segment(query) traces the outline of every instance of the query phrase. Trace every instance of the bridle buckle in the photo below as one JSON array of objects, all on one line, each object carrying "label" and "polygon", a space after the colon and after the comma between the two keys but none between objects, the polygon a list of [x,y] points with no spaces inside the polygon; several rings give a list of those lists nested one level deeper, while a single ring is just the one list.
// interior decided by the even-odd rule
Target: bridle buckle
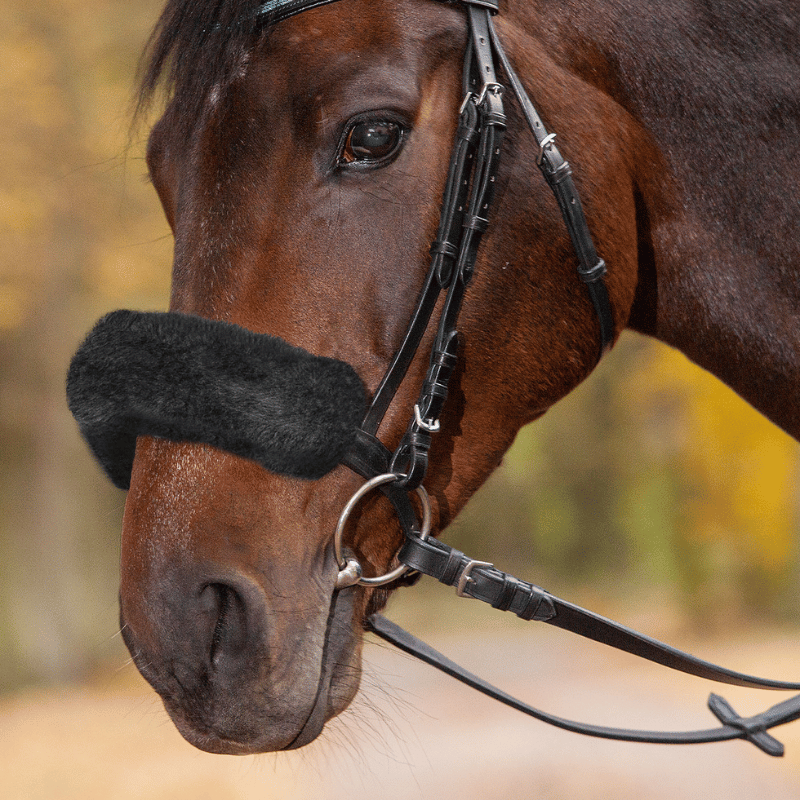
[{"label": "bridle buckle", "polygon": [[441,426],[440,420],[438,418],[431,421],[424,420],[418,403],[414,405],[414,415],[417,426],[421,429],[429,433],[435,433],[439,431]]},{"label": "bridle buckle", "polygon": [[459,110],[459,116],[463,115],[465,109],[470,100],[474,100],[476,106],[479,107],[484,103],[488,95],[491,94],[497,97],[502,97],[505,91],[505,87],[501,84],[494,82],[489,82],[484,84],[479,94],[469,90],[465,95]]},{"label": "bridle buckle", "polygon": [[502,97],[506,88],[501,84],[494,82],[490,82],[484,84],[479,95],[477,96],[476,105],[480,107],[485,102],[487,97],[490,93],[496,97]]},{"label": "bridle buckle", "polygon": [[493,567],[493,563],[476,560],[470,560],[470,561],[463,570],[459,578],[456,588],[456,594],[460,597],[470,597],[466,593],[467,584],[474,582],[474,580],[471,576],[473,569],[477,567]]}]

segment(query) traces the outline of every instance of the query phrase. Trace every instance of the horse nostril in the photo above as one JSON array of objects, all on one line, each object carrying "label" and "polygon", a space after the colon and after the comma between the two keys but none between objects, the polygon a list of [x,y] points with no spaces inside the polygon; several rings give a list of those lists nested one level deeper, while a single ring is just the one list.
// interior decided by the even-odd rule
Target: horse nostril
[{"label": "horse nostril", "polygon": [[211,635],[208,657],[212,667],[220,667],[224,657],[240,655],[246,647],[248,638],[247,619],[247,607],[245,601],[237,590],[230,586],[222,583],[212,583],[205,586],[201,593],[200,600],[204,609],[209,615],[214,625]]}]

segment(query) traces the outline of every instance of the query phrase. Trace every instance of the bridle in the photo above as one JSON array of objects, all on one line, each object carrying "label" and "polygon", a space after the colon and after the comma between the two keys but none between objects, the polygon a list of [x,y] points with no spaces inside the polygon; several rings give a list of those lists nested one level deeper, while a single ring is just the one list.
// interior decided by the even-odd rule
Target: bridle
[{"label": "bridle", "polygon": [[[537,164],[557,201],[578,260],[578,274],[585,285],[599,323],[599,358],[614,340],[613,312],[604,280],[606,266],[596,253],[568,163],[563,159],[503,50],[491,17],[499,11],[499,0],[438,0],[459,3],[467,10],[469,35],[464,64],[463,97],[436,237],[431,247],[431,263],[405,336],[376,392],[344,463],[368,481],[350,499],[339,519],[333,542],[339,568],[337,592],[358,584],[375,587],[393,583],[410,571],[426,574],[456,589],[459,596],[475,598],[527,620],[541,621],[694,676],[744,687],[798,691],[800,683],[761,679],[711,664],[558,598],[539,587],[500,571],[488,562],[475,560],[429,536],[431,522],[430,505],[423,485],[432,437],[439,429],[449,381],[458,360],[458,314],[475,265],[479,244],[487,228],[506,123],[503,107],[505,88],[498,75],[498,62],[538,146]],[[527,705],[478,678],[379,614],[373,614],[364,622],[369,631],[479,691],[542,721],[569,731],[607,739],[666,744],[693,744],[744,738],[772,756],[782,756],[784,748],[767,730],[800,718],[800,694],[753,717],[741,718],[722,697],[711,693],[707,704],[722,725],[714,729],[677,732],[640,731],[598,726],[562,719]],[[377,488],[393,503],[406,539],[397,556],[398,565],[384,576],[364,577],[360,563],[343,543],[347,520],[362,498]],[[420,345],[442,292],[445,296],[426,375],[412,417],[398,447],[392,453],[375,435]],[[339,0],[268,0],[258,12],[270,24]],[[423,512],[420,524],[409,495],[414,493]]]}]

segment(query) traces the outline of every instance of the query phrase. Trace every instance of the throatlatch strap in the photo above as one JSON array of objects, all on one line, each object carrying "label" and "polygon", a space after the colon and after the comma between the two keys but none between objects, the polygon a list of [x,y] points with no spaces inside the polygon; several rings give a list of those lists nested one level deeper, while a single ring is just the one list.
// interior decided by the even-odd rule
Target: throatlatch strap
[{"label": "throatlatch strap", "polygon": [[570,165],[563,157],[554,143],[555,135],[548,132],[502,47],[490,16],[488,22],[493,48],[497,55],[539,149],[537,163],[556,199],[579,262],[578,274],[585,284],[598,319],[600,328],[600,357],[612,346],[614,337],[613,311],[604,278],[606,271],[606,264],[597,254],[574,182]]}]

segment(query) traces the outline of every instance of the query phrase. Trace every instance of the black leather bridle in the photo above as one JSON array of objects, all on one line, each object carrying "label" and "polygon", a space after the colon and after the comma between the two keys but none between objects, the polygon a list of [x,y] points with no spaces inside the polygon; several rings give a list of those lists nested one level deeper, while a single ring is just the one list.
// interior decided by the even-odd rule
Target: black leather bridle
[{"label": "black leather bridle", "polygon": [[[538,146],[537,164],[556,198],[577,256],[579,277],[584,281],[599,322],[599,356],[611,346],[614,336],[613,312],[604,280],[606,267],[595,251],[568,163],[561,156],[506,56],[491,19],[498,11],[499,0],[454,0],[466,8],[469,30],[464,72],[464,92],[436,238],[431,248],[431,264],[404,338],[375,394],[345,464],[368,480],[344,510],[336,534],[336,551],[340,566],[338,591],[360,583],[374,587],[394,582],[410,569],[456,587],[459,595],[481,600],[527,620],[542,621],[668,667],[711,680],[759,689],[800,690],[800,683],[760,679],[711,664],[558,598],[539,587],[516,578],[428,536],[429,510],[423,484],[432,436],[438,429],[451,375],[457,363],[459,311],[474,268],[480,240],[487,227],[506,122],[503,107],[504,85],[500,82],[497,63],[514,94]],[[638,731],[597,726],[561,719],[520,702],[468,672],[377,613],[366,620],[366,626],[382,638],[482,692],[551,725],[595,737],[637,742],[689,744],[744,738],[772,756],[783,755],[783,746],[766,730],[800,718],[800,694],[751,718],[741,718],[724,699],[712,693],[707,704],[723,725],[714,729],[680,732]],[[397,557],[400,565],[385,576],[364,578],[360,565],[341,540],[347,518],[364,494],[379,488],[393,504],[406,537]],[[413,416],[398,447],[391,453],[375,434],[418,349],[442,292],[445,296],[429,364]],[[258,11],[269,24],[338,0],[269,0]],[[420,526],[409,493],[416,492],[425,512]]]}]

